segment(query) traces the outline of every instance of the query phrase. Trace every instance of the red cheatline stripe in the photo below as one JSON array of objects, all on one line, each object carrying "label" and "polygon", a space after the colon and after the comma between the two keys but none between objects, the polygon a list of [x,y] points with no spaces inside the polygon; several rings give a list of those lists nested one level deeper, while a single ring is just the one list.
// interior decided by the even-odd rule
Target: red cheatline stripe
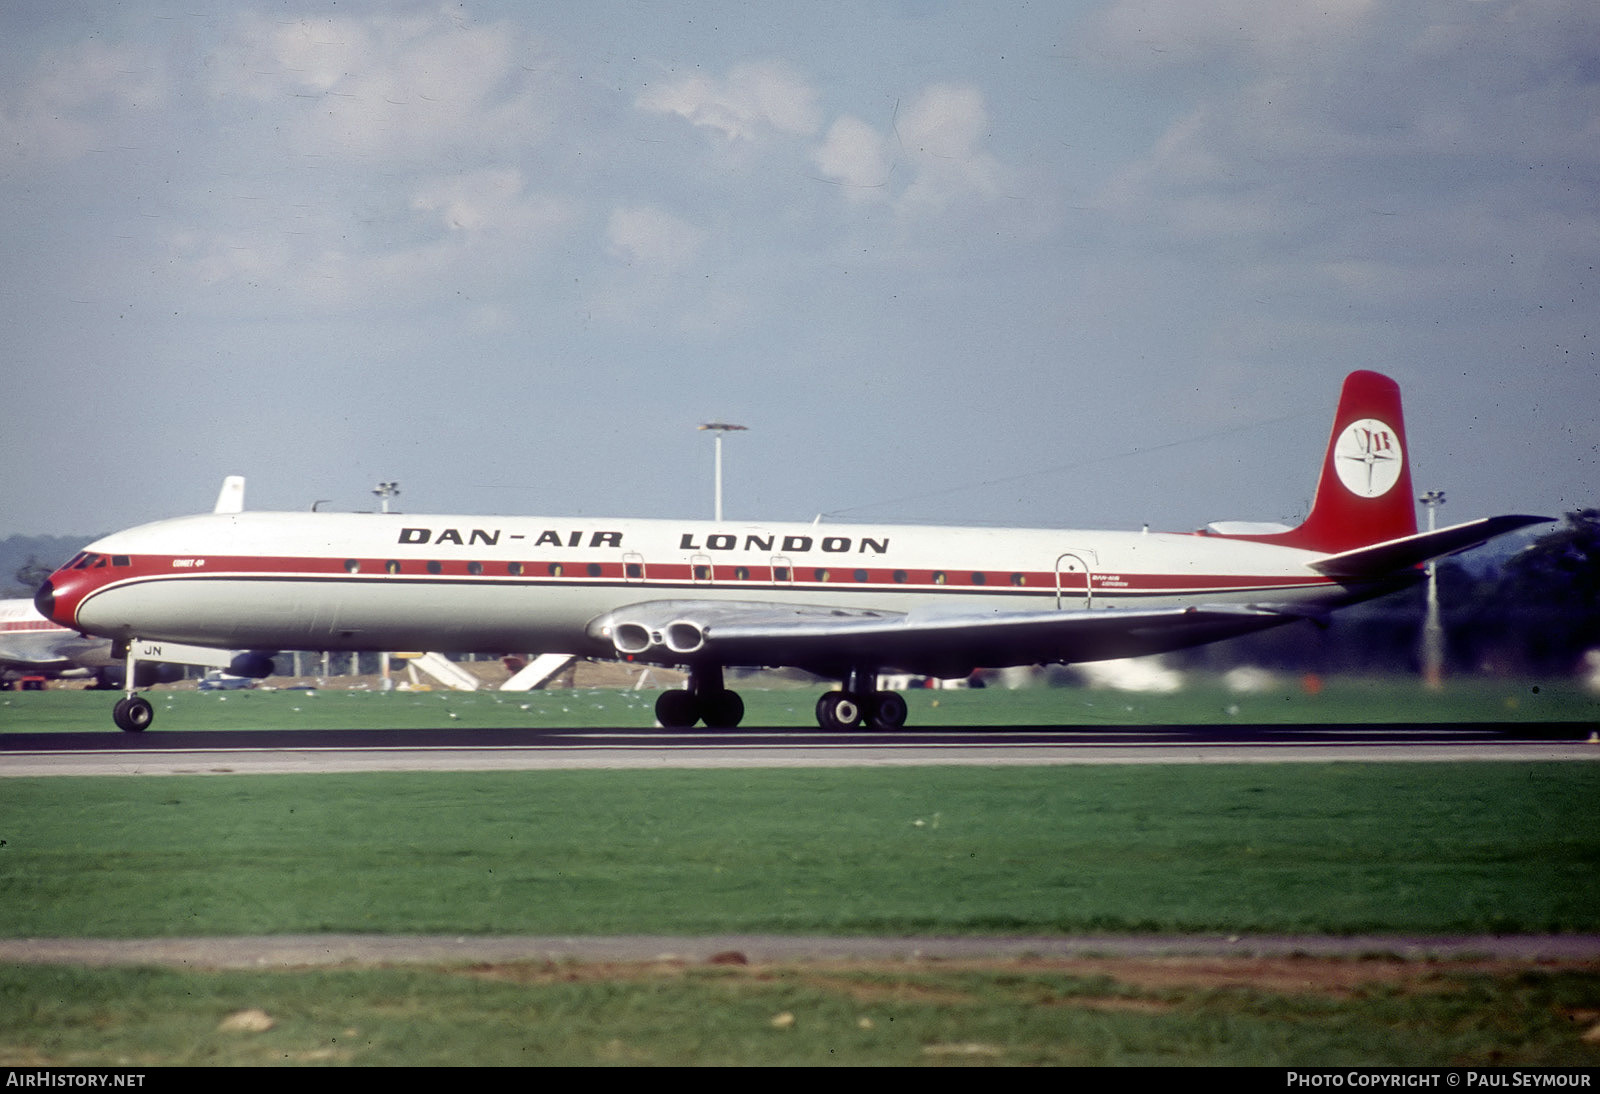
[{"label": "red cheatline stripe", "polygon": [[[481,561],[474,560],[240,556],[209,556],[203,560],[162,556],[134,556],[127,565],[78,572],[112,579],[104,584],[171,578],[198,579],[345,578],[365,581],[396,577],[423,580],[437,578],[492,584],[583,584],[589,581],[653,586],[691,584],[869,588],[879,591],[947,589],[1001,593],[1055,595],[1058,575],[1053,571],[974,571],[967,569],[894,568],[808,565],[790,566],[782,578],[772,565],[599,562],[548,560]],[[1094,572],[1090,591],[1097,596],[1143,596],[1283,590],[1331,585],[1333,580],[1316,575],[1176,575]],[[1083,595],[1084,585],[1078,573],[1061,574],[1060,591],[1067,596]]]}]

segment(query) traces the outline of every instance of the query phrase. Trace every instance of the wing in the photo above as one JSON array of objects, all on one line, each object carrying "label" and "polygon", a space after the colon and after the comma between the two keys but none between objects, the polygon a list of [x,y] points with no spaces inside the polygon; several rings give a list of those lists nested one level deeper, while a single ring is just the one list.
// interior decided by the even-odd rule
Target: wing
[{"label": "wing", "polygon": [[1241,635],[1303,618],[1299,614],[1267,608],[1218,606],[1149,610],[1055,610],[920,614],[768,603],[679,600],[646,602],[619,609],[595,620],[589,628],[591,638],[610,644],[623,656],[650,662],[801,667],[822,675],[839,676],[856,666],[945,677],[963,676],[975,669],[1055,662],[1077,662],[1157,653]]}]

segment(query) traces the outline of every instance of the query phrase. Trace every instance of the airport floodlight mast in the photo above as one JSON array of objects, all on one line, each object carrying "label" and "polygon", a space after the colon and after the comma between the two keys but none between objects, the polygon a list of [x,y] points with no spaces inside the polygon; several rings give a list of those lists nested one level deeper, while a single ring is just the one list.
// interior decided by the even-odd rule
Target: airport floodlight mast
[{"label": "airport floodlight mast", "polygon": [[722,493],[722,440],[725,433],[731,431],[747,431],[745,426],[720,422],[707,422],[696,427],[701,431],[710,431],[714,433],[715,439],[714,504],[714,518],[720,523],[723,518]]},{"label": "airport floodlight mast", "polygon": [[400,494],[398,482],[380,482],[372,491],[380,500],[380,512],[389,513],[389,499]]},{"label": "airport floodlight mast", "polygon": [[[1427,583],[1422,655],[1425,685],[1432,690],[1442,687],[1443,638],[1437,587],[1437,562],[1431,559],[1426,565]],[[1428,491],[1417,499],[1427,510],[1429,533],[1435,531],[1437,507],[1445,503],[1446,497],[1443,491]]]}]

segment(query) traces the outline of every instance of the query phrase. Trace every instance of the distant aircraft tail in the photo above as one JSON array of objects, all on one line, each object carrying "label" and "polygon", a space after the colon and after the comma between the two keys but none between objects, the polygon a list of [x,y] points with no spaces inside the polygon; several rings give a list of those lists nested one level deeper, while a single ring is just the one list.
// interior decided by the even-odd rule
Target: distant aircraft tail
[{"label": "distant aircraft tail", "polygon": [[1350,373],[1344,382],[1311,510],[1304,523],[1287,532],[1239,537],[1334,554],[1417,534],[1416,512],[1399,388],[1393,379],[1369,370]]},{"label": "distant aircraft tail", "polygon": [[244,504],[245,478],[241,476],[227,476],[224,480],[216,501],[213,512],[218,514],[242,512]]}]

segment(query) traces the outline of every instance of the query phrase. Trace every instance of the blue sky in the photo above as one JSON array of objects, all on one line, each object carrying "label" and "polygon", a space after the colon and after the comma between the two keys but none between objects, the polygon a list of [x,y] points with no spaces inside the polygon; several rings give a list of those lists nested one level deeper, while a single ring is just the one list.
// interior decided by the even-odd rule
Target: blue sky
[{"label": "blue sky", "polygon": [[373,508],[376,482],[398,480],[407,511],[710,517],[712,442],[695,425],[715,418],[748,426],[725,442],[728,519],[810,518],[1185,530],[1215,519],[1294,520],[1305,512],[1341,377],[1353,367],[1389,372],[1405,390],[1416,487],[1448,492],[1447,521],[1500,512],[1556,513],[1599,503],[1600,9],[1588,0],[1105,0],[1047,3],[586,3],[12,2],[0,9],[0,301],[6,417],[0,534],[90,533],[209,508],[223,474],[247,475],[250,508]]}]

